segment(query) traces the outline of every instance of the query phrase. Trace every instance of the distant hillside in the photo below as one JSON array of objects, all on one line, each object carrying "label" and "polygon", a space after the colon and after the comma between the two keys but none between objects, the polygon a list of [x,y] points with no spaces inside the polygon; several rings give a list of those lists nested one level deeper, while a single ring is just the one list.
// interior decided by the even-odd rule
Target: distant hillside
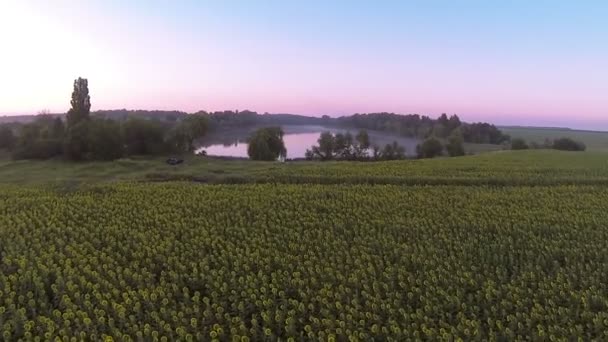
[{"label": "distant hillside", "polygon": [[501,126],[500,128],[504,133],[509,135],[513,138],[520,138],[525,140],[529,143],[533,142],[541,144],[546,140],[554,140],[559,138],[566,137],[583,142],[589,150],[608,150],[608,132],[601,131],[579,130],[567,128],[528,127],[522,126]]},{"label": "distant hillside", "polygon": [[[4,115],[6,116],[0,116],[0,124],[9,123],[25,123],[32,122],[34,119],[36,115],[18,115],[10,116]],[[65,115],[63,114],[49,114],[54,116],[59,115]]]},{"label": "distant hillside", "polygon": [[517,129],[526,130],[538,130],[559,131],[578,132],[599,133],[608,133],[608,131],[596,130],[583,129],[579,129],[564,127],[553,127],[531,126],[526,126],[511,125],[507,126],[498,126],[499,129],[510,130],[519,130]]},{"label": "distant hillside", "polygon": [[513,125],[509,125],[507,126],[498,126],[499,128],[503,129],[528,129],[549,130],[573,130],[573,129],[565,127],[554,127],[546,126],[548,127],[538,126],[527,126]]}]

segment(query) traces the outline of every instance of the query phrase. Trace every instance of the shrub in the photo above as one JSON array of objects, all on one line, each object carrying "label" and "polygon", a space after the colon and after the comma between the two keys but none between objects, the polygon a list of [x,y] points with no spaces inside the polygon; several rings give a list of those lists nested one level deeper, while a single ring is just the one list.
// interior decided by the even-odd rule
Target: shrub
[{"label": "shrub", "polygon": [[515,138],[511,140],[511,149],[514,150],[520,150],[529,149],[529,147],[525,140],[524,140],[520,138]]},{"label": "shrub", "polygon": [[585,144],[579,141],[576,141],[570,138],[564,137],[562,138],[556,139],[553,143],[553,149],[559,150],[570,151],[584,151],[586,148]]},{"label": "shrub", "polygon": [[418,158],[433,158],[439,156],[443,153],[443,147],[441,143],[436,137],[431,137],[426,139],[423,143],[417,146],[417,150]]},{"label": "shrub", "polygon": [[12,128],[8,125],[4,124],[0,126],[0,149],[10,149],[16,144],[17,140]]},{"label": "shrub", "polygon": [[465,155],[464,145],[464,141],[462,135],[459,131],[460,130],[456,130],[448,137],[448,141],[445,147],[448,153],[448,155],[452,157]]},{"label": "shrub", "polygon": [[114,160],[122,157],[124,153],[123,139],[121,132],[120,125],[115,121],[108,119],[98,119],[90,121],[89,125],[88,143],[90,154],[88,159],[101,160]]}]

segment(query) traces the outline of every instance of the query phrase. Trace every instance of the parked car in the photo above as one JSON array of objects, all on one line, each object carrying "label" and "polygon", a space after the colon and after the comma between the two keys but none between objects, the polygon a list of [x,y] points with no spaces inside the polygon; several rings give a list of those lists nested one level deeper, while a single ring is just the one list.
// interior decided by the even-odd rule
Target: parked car
[{"label": "parked car", "polygon": [[167,164],[172,165],[176,165],[181,164],[185,161],[183,159],[177,158],[168,158],[166,161]]}]

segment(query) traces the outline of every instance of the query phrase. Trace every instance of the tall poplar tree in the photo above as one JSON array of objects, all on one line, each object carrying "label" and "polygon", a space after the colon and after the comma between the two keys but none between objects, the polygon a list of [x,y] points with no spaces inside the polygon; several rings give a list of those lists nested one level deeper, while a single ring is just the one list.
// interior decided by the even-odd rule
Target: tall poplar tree
[{"label": "tall poplar tree", "polygon": [[79,78],[74,81],[71,103],[71,107],[67,114],[67,132],[64,144],[64,152],[67,158],[71,160],[84,160],[90,150],[89,141],[89,129],[90,99],[87,79]]},{"label": "tall poplar tree", "polygon": [[91,105],[90,100],[88,85],[88,80],[78,77],[74,82],[72,97],[71,102],[71,107],[67,114],[67,125],[68,129],[81,122],[85,121],[89,119],[90,109]]}]

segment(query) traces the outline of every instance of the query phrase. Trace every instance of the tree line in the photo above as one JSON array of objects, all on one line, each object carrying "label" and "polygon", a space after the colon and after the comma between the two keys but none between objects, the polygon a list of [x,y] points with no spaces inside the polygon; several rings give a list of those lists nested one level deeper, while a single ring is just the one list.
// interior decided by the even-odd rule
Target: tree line
[{"label": "tree line", "polygon": [[529,143],[521,138],[513,138],[511,142],[511,149],[515,150],[536,149],[551,149],[567,151],[586,151],[586,146],[583,142],[575,140],[571,138],[567,137],[563,137],[553,140],[548,138],[542,143],[538,143],[533,141]]},{"label": "tree line", "polygon": [[69,160],[79,161],[86,160],[111,160],[131,155],[150,155],[170,153],[184,153],[193,151],[195,139],[205,134],[208,126],[207,118],[201,115],[184,115],[173,121],[166,121],[133,116],[122,119],[108,118],[103,114],[91,115],[90,110],[91,105],[87,79],[79,78],[75,80],[71,100],[71,107],[64,119],[62,117],[45,114],[39,115],[31,122],[23,124],[4,124],[0,126],[0,148],[8,149],[14,159],[45,159],[62,156]]},{"label": "tree line", "polygon": [[[59,115],[39,115],[31,122],[24,124],[0,124],[0,148],[11,148],[14,158],[47,158],[62,154],[72,159],[112,159],[122,155],[141,154],[157,154],[188,150],[188,140],[209,131],[218,131],[229,128],[248,127],[255,125],[277,126],[310,124],[389,132],[425,140],[417,150],[418,157],[430,157],[446,153],[452,156],[465,154],[461,146],[464,142],[475,143],[504,144],[511,138],[492,125],[487,123],[463,123],[457,115],[448,116],[444,113],[436,119],[415,114],[403,115],[387,113],[356,114],[338,118],[305,116],[288,114],[259,114],[253,111],[220,111],[212,112],[200,111],[194,114],[177,111],[105,110],[90,113],[90,103],[83,102],[88,95],[88,82],[80,78],[81,85],[75,83],[75,92],[86,94],[83,98],[73,103],[73,107],[64,120]],[[376,148],[376,155],[401,155],[401,149],[391,143],[391,147]],[[347,152],[335,152],[339,155],[349,155],[345,159],[360,158]],[[108,140],[102,151],[98,151],[97,142]],[[342,140],[350,138],[337,136],[339,149]],[[370,146],[370,155],[374,156],[374,146]],[[77,125],[80,120],[88,124]],[[329,137],[325,136],[324,141],[329,143]],[[327,158],[316,155],[317,159]]]},{"label": "tree line", "polygon": [[319,160],[323,161],[334,160],[389,160],[404,159],[406,156],[404,147],[399,145],[396,141],[386,145],[382,148],[371,143],[367,130],[360,130],[354,137],[350,132],[333,134],[330,132],[325,132],[321,133],[316,145],[307,150],[304,157],[309,160]]},{"label": "tree line", "polygon": [[[437,119],[433,119],[428,116],[413,114],[378,113],[358,114],[336,118],[332,118],[326,115],[319,117],[313,117],[289,114],[260,114],[254,111],[246,110],[227,110],[214,112],[200,111],[194,114],[205,116],[208,120],[210,130],[219,130],[227,128],[249,127],[259,125],[267,126],[296,125],[320,125],[359,130],[390,132],[402,136],[423,139],[434,137],[441,139],[447,139],[458,129],[463,141],[469,143],[500,144],[510,141],[510,137],[504,134],[494,125],[482,122],[472,123],[463,123],[457,115],[442,114]],[[100,111],[95,113],[105,117],[122,119],[132,116],[144,116],[148,118],[156,118],[167,121],[175,122],[188,115],[184,112],[172,111],[138,111],[116,110],[114,111]]]},{"label": "tree line", "polygon": [[463,123],[457,115],[452,115],[448,117],[445,113],[441,115],[435,120],[427,116],[423,116],[416,114],[403,115],[392,113],[373,113],[369,114],[355,114],[351,116],[340,117],[336,119],[337,123],[342,126],[371,130],[386,131],[404,136],[424,139],[432,137],[441,138],[447,138],[454,134],[454,130],[461,130],[455,134],[462,135],[463,142],[475,143],[500,144],[510,140],[509,136],[504,134],[494,125],[487,123]]},{"label": "tree line", "polygon": [[[367,130],[360,130],[355,136],[350,132],[341,133],[321,132],[316,144],[305,152],[305,159],[323,161],[338,160],[361,161],[397,160],[407,158],[406,149],[395,141],[382,147],[372,143]],[[283,139],[284,132],[279,126],[273,127],[264,127],[256,130],[248,140],[248,155],[253,160],[262,160],[271,161],[281,159],[285,159],[287,152]],[[454,130],[444,143],[436,137],[429,137],[416,147],[417,158],[431,158],[443,155],[446,151],[449,156],[461,156],[465,154],[463,139],[460,130]]]}]

